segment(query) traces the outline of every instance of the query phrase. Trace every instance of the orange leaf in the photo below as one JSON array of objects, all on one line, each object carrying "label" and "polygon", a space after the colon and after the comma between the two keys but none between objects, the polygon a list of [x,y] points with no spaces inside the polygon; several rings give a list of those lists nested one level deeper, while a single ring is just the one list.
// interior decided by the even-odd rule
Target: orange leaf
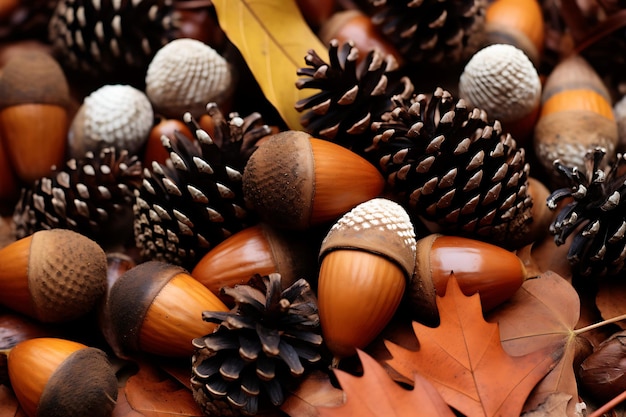
[{"label": "orange leaf", "polygon": [[534,386],[558,361],[562,352],[551,347],[518,357],[509,356],[502,347],[497,324],[488,323],[483,319],[480,301],[478,294],[467,297],[461,291],[455,277],[451,276],[448,282],[445,296],[436,298],[440,316],[440,324],[436,329],[414,322],[413,328],[420,345],[419,351],[410,351],[392,343],[386,343],[393,358],[387,364],[404,376],[420,373],[430,381],[449,405],[468,416],[514,416],[520,414],[525,401]]},{"label": "orange leaf", "polygon": [[315,417],[318,415],[316,407],[320,406],[329,407],[341,405],[343,402],[343,391],[334,387],[330,381],[329,374],[317,370],[312,372],[300,383],[298,387],[285,401],[280,408],[284,412],[291,416],[298,417]]},{"label": "orange leaf", "polygon": [[141,362],[137,373],[129,378],[124,389],[119,393],[124,396],[119,407],[126,401],[132,410],[123,416],[136,417],[142,415],[146,417],[200,417],[204,415],[193,398],[192,392],[153,365],[146,362]]},{"label": "orange leaf", "polygon": [[564,354],[558,364],[541,382],[535,389],[527,408],[534,408],[544,401],[550,393],[561,392],[570,395],[574,400],[570,407],[572,408],[578,396],[573,364],[576,345],[576,336],[573,331],[579,319],[580,303],[577,292],[568,281],[552,271],[547,271],[535,279],[527,280],[512,298],[508,302],[488,315],[486,320],[499,323],[502,346],[508,354],[518,356],[557,344],[564,347]]},{"label": "orange leaf", "polygon": [[357,377],[340,370],[334,371],[345,393],[346,401],[342,406],[333,408],[321,407],[317,408],[320,417],[336,417],[345,416],[376,417],[382,416],[389,417],[454,417],[454,414],[446,404],[433,386],[424,378],[416,374],[414,379],[415,385],[413,390],[404,389],[400,385],[393,381],[379,363],[370,356],[359,350],[358,355],[363,367],[364,373],[362,377]]}]

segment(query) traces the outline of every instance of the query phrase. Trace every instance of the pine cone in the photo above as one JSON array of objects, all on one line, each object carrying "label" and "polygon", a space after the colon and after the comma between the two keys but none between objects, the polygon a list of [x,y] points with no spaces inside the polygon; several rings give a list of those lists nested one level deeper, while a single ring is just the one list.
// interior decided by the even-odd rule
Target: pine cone
[{"label": "pine cone", "polygon": [[467,58],[478,49],[480,42],[480,35],[484,27],[486,0],[428,0],[424,1],[404,0],[368,0],[376,8],[372,15],[372,23],[379,29],[380,33],[390,41],[407,61],[415,63],[444,64],[448,65],[458,63]]},{"label": "pine cone", "polygon": [[468,109],[464,100],[454,100],[449,92],[438,87],[430,100],[423,94],[416,95],[410,101],[394,98],[395,108],[372,126],[378,133],[374,139],[374,146],[379,157],[379,164],[391,190],[412,216],[420,216],[439,225],[443,231],[487,241],[506,247],[519,247],[527,237],[529,224],[532,220],[532,199],[528,192],[529,165],[525,161],[525,149],[518,149],[515,140],[508,134],[503,133],[499,122],[489,123],[485,112],[479,109]]},{"label": "pine cone", "polygon": [[302,278],[281,292],[281,276],[277,272],[266,276],[255,275],[246,285],[222,288],[223,292],[235,300],[236,306],[228,313],[208,311],[202,314],[204,321],[221,324],[214,333],[196,339],[192,342],[197,349],[193,359],[191,384],[194,397],[207,415],[255,415],[267,399],[274,406],[281,405],[285,397],[284,389],[304,374],[309,363],[314,363],[322,359],[319,350],[323,340],[319,332],[319,318],[315,296],[308,283]]},{"label": "pine cone", "polygon": [[576,167],[564,166],[559,159],[554,162],[555,167],[568,183],[568,187],[556,190],[548,197],[548,208],[555,209],[558,202],[566,198],[574,199],[560,210],[550,228],[556,244],[561,245],[573,234],[567,257],[575,272],[582,276],[590,276],[601,277],[607,275],[613,275],[623,270],[626,257],[626,204],[622,197],[626,190],[624,168],[626,164],[626,155],[618,154],[616,163],[608,163],[606,168],[602,168],[607,151],[602,148],[596,148],[585,155],[586,172],[582,172]]},{"label": "pine cone", "polygon": [[215,131],[213,139],[202,129],[189,113],[185,114],[184,119],[195,138],[193,142],[178,131],[173,141],[163,136],[162,141],[170,156],[165,165],[153,161],[151,169],[144,168],[144,184],[136,193],[134,230],[136,243],[143,257],[148,259],[165,261],[191,269],[206,252],[232,234],[256,222],[254,215],[246,210],[242,189],[242,172],[248,157],[254,150],[257,141],[270,133],[270,128],[264,124],[260,115],[255,113],[243,118],[234,112],[226,120],[215,104],[211,103],[206,108],[215,123]]},{"label": "pine cone", "polygon": [[375,50],[370,51],[361,62],[357,64],[359,52],[351,41],[340,46],[338,40],[331,40],[329,50],[330,64],[323,61],[314,50],[310,50],[305,58],[308,67],[298,69],[297,74],[305,77],[298,80],[295,86],[299,89],[310,88],[322,91],[299,101],[294,105],[299,112],[306,111],[301,118],[301,122],[307,132],[318,138],[330,140],[362,155],[365,148],[371,145],[371,122],[391,108],[390,96],[398,94],[408,98],[413,92],[413,86],[409,79],[392,72],[397,66],[392,56],[384,57]]},{"label": "pine cone", "polygon": [[24,189],[14,211],[13,218],[18,240],[41,230],[56,228],[69,229],[85,235],[103,246],[124,243],[132,237],[134,190],[140,187],[142,179],[141,164],[137,156],[130,156],[126,150],[117,152],[114,147],[103,148],[97,155],[88,151],[82,159],[70,159],[62,170],[55,168],[50,176],[37,179],[30,188]]},{"label": "pine cone", "polygon": [[68,68],[94,76],[117,74],[128,74],[129,70],[143,74],[157,50],[174,38],[178,25],[178,19],[174,9],[173,0],[150,0],[128,1],[102,0],[59,0],[49,23],[49,39],[53,46],[54,52],[60,56],[61,60]]}]

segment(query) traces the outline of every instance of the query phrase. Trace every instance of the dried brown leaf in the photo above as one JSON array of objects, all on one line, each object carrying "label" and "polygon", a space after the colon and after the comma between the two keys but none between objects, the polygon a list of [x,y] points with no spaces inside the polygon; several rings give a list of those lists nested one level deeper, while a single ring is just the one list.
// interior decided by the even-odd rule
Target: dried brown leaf
[{"label": "dried brown leaf", "polygon": [[[603,280],[598,284],[599,286],[595,301],[597,307],[603,319],[608,319],[622,315],[626,313],[626,286],[620,276],[619,279]],[[626,320],[615,323],[622,329],[626,329]]]},{"label": "dried brown leaf", "polygon": [[520,414],[525,401],[532,389],[559,360],[563,350],[551,346],[520,356],[511,356],[504,351],[500,342],[500,335],[497,324],[485,322],[478,293],[467,298],[460,289],[456,279],[453,275],[448,282],[445,296],[436,298],[440,316],[440,326],[433,328],[417,323],[412,324],[420,346],[418,351],[411,351],[389,342],[387,346],[393,358],[387,364],[406,377],[418,372],[430,381],[449,405],[468,416],[512,416]]},{"label": "dried brown leaf", "polygon": [[533,410],[523,413],[520,417],[562,417],[566,415],[567,406],[571,398],[571,395],[564,393],[557,393],[559,392],[550,394],[547,398],[545,402],[541,403],[538,407]]},{"label": "dried brown leaf", "polygon": [[298,387],[286,400],[281,407],[282,411],[293,417],[316,417],[318,414],[316,407],[335,407],[343,404],[344,398],[343,391],[333,386],[328,375],[320,371],[313,371],[302,381]]}]

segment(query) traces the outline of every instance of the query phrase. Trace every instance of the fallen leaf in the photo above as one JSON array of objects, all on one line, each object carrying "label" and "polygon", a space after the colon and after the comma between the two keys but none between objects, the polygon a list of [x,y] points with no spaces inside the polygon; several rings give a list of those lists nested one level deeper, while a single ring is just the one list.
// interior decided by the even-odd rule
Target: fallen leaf
[{"label": "fallen leaf", "polygon": [[316,407],[320,417],[337,417],[344,416],[377,417],[381,416],[390,417],[455,417],[453,413],[430,382],[418,374],[414,374],[414,388],[410,390],[404,388],[392,380],[379,363],[364,352],[359,350],[358,355],[363,367],[363,376],[358,377],[341,370],[334,370],[345,394],[346,400],[344,404],[338,407]]},{"label": "fallen leaf", "polygon": [[413,328],[420,345],[419,350],[411,351],[390,342],[386,345],[393,358],[387,364],[406,377],[418,372],[430,381],[449,405],[469,417],[478,416],[515,416],[520,414],[525,401],[533,388],[559,360],[563,350],[550,347],[535,351],[526,355],[513,357],[505,352],[500,342],[500,335],[497,324],[487,322],[483,319],[479,295],[465,296],[460,289],[455,276],[450,276],[445,296],[436,298],[440,316],[440,326],[433,328],[414,322]]},{"label": "fallen leaf", "polygon": [[[578,321],[580,305],[578,294],[568,281],[552,271],[547,271],[535,279],[527,280],[512,298],[506,303],[486,316],[487,321],[498,324],[500,328],[500,338],[504,349],[509,355],[520,356],[557,344],[564,347],[563,356],[557,365],[536,387],[525,408],[534,409],[550,395],[556,392],[566,393],[577,401],[578,392],[573,365],[576,348],[576,335],[573,330]],[[572,400],[569,409],[572,416],[574,403]]]},{"label": "fallen leaf", "polygon": [[[598,291],[595,299],[596,305],[603,319],[608,319],[622,315],[626,313],[626,287],[620,276],[619,279],[609,279],[601,280],[598,284]],[[626,320],[615,323],[622,329],[626,329]]]},{"label": "fallen leaf", "polygon": [[297,101],[310,95],[310,91],[299,90],[295,87],[298,69],[305,66],[304,58],[310,49],[314,49],[327,62],[327,48],[311,30],[300,12],[295,0],[212,0],[217,13],[219,24],[233,44],[237,47],[269,102],[274,106],[289,128],[295,130],[303,130],[300,120],[300,115],[294,106]]},{"label": "fallen leaf", "polygon": [[320,371],[313,371],[302,381],[298,387],[286,400],[280,408],[284,412],[289,415],[295,417],[316,417],[318,414],[316,407],[332,407],[341,405],[343,402],[343,391],[333,386],[328,375]]},{"label": "fallen leaf", "polygon": [[572,398],[570,394],[556,392],[551,394],[547,397],[545,402],[541,403],[538,407],[530,411],[523,413],[520,417],[562,417],[566,415],[567,405]]},{"label": "fallen leaf", "polygon": [[120,392],[121,402],[118,398],[118,406],[122,407],[126,401],[131,409],[127,414],[119,414],[120,417],[137,417],[141,416],[150,417],[200,417],[205,416],[193,398],[191,391],[151,363],[145,362],[140,362],[138,372],[127,380],[125,387]]}]

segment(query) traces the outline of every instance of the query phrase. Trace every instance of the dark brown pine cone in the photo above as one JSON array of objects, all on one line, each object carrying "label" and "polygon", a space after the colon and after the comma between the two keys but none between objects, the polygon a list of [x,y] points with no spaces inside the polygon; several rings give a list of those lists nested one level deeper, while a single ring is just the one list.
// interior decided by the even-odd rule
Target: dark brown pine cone
[{"label": "dark brown pine cone", "polygon": [[243,197],[242,186],[242,172],[248,157],[254,151],[257,141],[272,132],[269,126],[265,125],[260,115],[255,113],[243,118],[234,112],[226,119],[215,104],[207,105],[207,111],[215,123],[214,137],[210,137],[188,113],[183,117],[195,139],[191,140],[178,131],[173,141],[163,136],[162,141],[170,156],[165,165],[154,161],[151,167],[144,168],[144,179],[142,187],[136,191],[135,218],[134,227],[136,243],[143,257],[147,259],[165,261],[191,269],[200,258],[214,246],[232,234],[256,222],[255,216],[247,210]]},{"label": "dark brown pine cone", "polygon": [[455,64],[467,58],[478,49],[485,19],[486,0],[368,0],[375,8],[371,18],[374,25],[379,29],[380,33],[390,41],[408,62],[434,64]]},{"label": "dark brown pine cone", "polygon": [[321,360],[320,348],[322,343],[316,297],[305,279],[300,279],[286,289],[281,291],[281,274],[274,273],[266,276],[256,275],[245,285],[223,288],[223,293],[234,299],[236,306],[229,312],[203,312],[203,320],[220,324],[216,331],[192,341],[197,350],[193,358],[191,385],[194,398],[207,415],[254,415],[261,408],[270,404],[278,407],[286,397],[285,388],[293,385],[304,375],[309,365]]},{"label": "dark brown pine cone", "polygon": [[437,224],[443,231],[491,242],[508,248],[519,247],[527,237],[532,219],[532,198],[528,193],[529,166],[525,161],[525,149],[519,149],[510,134],[503,133],[499,121],[490,123],[485,112],[479,109],[468,109],[464,100],[455,100],[450,93],[438,87],[431,98],[423,94],[416,95],[410,100],[395,98],[395,108],[372,126],[377,133],[374,139],[374,147],[379,159],[379,166],[387,180],[390,190],[413,217],[419,216]]},{"label": "dark brown pine cone", "polygon": [[372,134],[370,128],[371,123],[391,108],[391,97],[398,94],[408,98],[413,92],[413,86],[409,79],[393,72],[396,68],[395,60],[390,56],[385,57],[376,51],[369,51],[361,63],[356,63],[360,53],[351,41],[340,46],[338,40],[331,40],[329,48],[329,63],[325,62],[314,50],[310,50],[305,58],[308,66],[297,71],[298,76],[304,76],[296,82],[297,89],[317,89],[321,91],[294,104],[297,110],[304,113],[300,121],[307,132],[315,137],[335,142],[360,154],[371,145]]},{"label": "dark brown pine cone", "polygon": [[83,159],[70,159],[62,169],[56,168],[50,176],[39,179],[29,189],[24,189],[14,211],[13,218],[18,239],[32,234],[40,230],[55,228],[69,229],[85,235],[105,247],[110,245],[125,244],[132,236],[134,191],[141,186],[142,176],[141,163],[136,156],[129,156],[127,151],[116,152],[114,147],[103,148],[97,155],[88,151]]},{"label": "dark brown pine cone", "polygon": [[572,271],[580,276],[599,277],[606,275],[613,275],[624,270],[624,261],[626,257],[626,206],[624,196],[626,192],[626,176],[624,169],[626,165],[626,156],[619,153],[614,163],[608,163],[606,168],[600,168],[605,161],[606,151],[600,147],[586,153],[586,169],[584,173],[577,168],[563,165],[559,160],[554,161],[555,168],[567,182],[569,186],[554,191],[547,200],[549,208],[555,209],[558,202],[566,198],[574,199],[560,210],[550,228],[557,245],[562,245],[570,235],[573,235],[568,252],[568,259],[572,267]]}]

